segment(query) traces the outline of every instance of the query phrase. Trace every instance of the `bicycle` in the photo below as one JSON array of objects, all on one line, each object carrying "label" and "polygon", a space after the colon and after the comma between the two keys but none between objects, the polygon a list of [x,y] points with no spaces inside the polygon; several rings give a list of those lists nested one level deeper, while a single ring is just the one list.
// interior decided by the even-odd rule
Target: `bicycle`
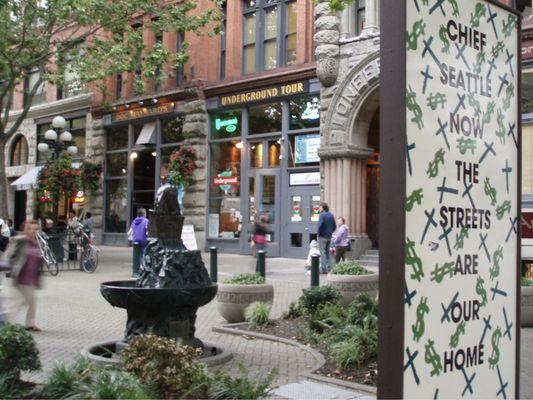
[{"label": "bicycle", "polygon": [[[80,223],[74,226],[69,225],[67,229],[67,241],[68,245],[73,244],[75,245],[76,256],[79,260],[80,269],[87,273],[93,273],[97,268],[99,260],[99,250],[96,246],[92,244],[92,234],[84,229]],[[68,250],[69,256],[73,251],[70,247]]]},{"label": "bicycle", "polygon": [[59,268],[58,263],[48,243],[47,239],[48,239],[47,235],[43,232],[38,232],[36,237],[38,245],[46,267],[49,273],[53,276],[57,276],[59,272]]}]

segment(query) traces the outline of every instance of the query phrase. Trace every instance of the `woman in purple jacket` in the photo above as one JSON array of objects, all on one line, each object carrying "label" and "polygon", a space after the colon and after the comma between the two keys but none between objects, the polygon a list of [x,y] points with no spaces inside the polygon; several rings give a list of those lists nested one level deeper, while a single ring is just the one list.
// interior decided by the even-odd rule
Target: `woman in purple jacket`
[{"label": "woman in purple jacket", "polygon": [[337,220],[337,224],[338,228],[333,243],[335,247],[335,262],[338,263],[342,260],[345,261],[345,254],[349,247],[349,237],[348,239],[349,230],[348,226],[347,226],[343,217],[339,217]]}]

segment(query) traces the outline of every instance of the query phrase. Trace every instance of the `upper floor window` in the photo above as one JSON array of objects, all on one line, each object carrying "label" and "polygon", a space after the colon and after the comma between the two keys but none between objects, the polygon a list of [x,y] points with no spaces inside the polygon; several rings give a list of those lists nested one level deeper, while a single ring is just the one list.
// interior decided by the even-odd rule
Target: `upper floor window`
[{"label": "upper floor window", "polygon": [[16,138],[12,147],[10,165],[12,166],[16,166],[28,164],[28,144],[26,139],[22,134]]},{"label": "upper floor window", "polygon": [[259,71],[273,69],[277,67],[296,64],[296,32],[297,28],[296,1],[280,0],[245,0],[244,4],[243,27],[243,73],[247,74]]},{"label": "upper floor window", "polygon": [[62,99],[74,96],[84,92],[85,91],[85,87],[81,81],[78,71],[74,69],[70,63],[67,63],[64,71],[63,78],[63,86],[58,88],[57,98]]},{"label": "upper floor window", "polygon": [[[25,79],[24,86],[24,104],[31,106],[37,105],[45,102],[45,94],[46,96],[45,87],[45,82],[41,77],[41,73],[38,69],[33,71],[29,72]],[[34,96],[30,100],[30,94],[37,85]]]},{"label": "upper floor window", "polygon": [[[184,80],[184,64],[182,64],[177,67],[176,72],[176,85],[177,87],[181,86]],[[184,50],[185,38],[183,33],[177,33],[177,42],[176,53],[180,53]]]},{"label": "upper floor window", "polygon": [[226,76],[226,41],[227,19],[227,4],[228,3],[224,2],[221,7],[222,20],[221,23],[222,28],[220,33],[221,37],[221,49],[220,70],[220,80],[224,80]]},{"label": "upper floor window", "polygon": [[355,14],[356,22],[356,27],[355,25],[356,31],[356,36],[361,35],[362,31],[366,25],[365,6],[365,1],[357,1],[355,5],[355,9],[356,15]]}]

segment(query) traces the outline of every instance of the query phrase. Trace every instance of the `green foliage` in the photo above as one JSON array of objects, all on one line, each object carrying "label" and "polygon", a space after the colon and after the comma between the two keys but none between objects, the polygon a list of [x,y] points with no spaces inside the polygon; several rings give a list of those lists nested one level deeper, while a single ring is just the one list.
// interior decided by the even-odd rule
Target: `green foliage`
[{"label": "green foliage", "polygon": [[358,262],[354,260],[347,260],[349,261],[344,261],[337,264],[335,266],[331,271],[331,274],[336,275],[367,275],[373,273],[366,269]]},{"label": "green foliage", "polygon": [[[359,0],[328,0],[329,6],[332,11],[336,11],[338,12],[344,10],[344,8],[348,5],[353,3],[357,4]],[[316,0],[312,1],[316,4],[320,1]]]},{"label": "green foliage", "polygon": [[234,378],[220,371],[216,372],[212,380],[211,398],[216,400],[223,399],[248,399],[252,400],[264,398],[272,391],[271,385],[274,379],[277,374],[277,370],[273,370],[265,377],[261,377],[260,373],[256,377],[250,378],[248,371],[242,364],[238,364],[241,374],[239,378]]},{"label": "green foliage", "polygon": [[[331,337],[328,343],[328,350],[330,355],[337,363],[341,369],[358,368],[368,359],[377,356],[377,329],[366,329],[351,325],[343,329],[339,334]],[[342,340],[338,340],[342,336],[347,336]],[[349,335],[345,334],[349,331]]]},{"label": "green foliage", "polygon": [[73,364],[68,365],[62,362],[57,362],[54,367],[42,388],[42,395],[46,398],[62,398],[79,391],[81,384],[90,384],[94,372],[96,368],[86,357],[79,357]]},{"label": "green foliage", "polygon": [[245,320],[253,326],[266,326],[269,322],[270,307],[267,303],[258,301],[252,303],[246,308],[245,313]]},{"label": "green foliage", "polygon": [[21,371],[35,371],[41,369],[41,364],[39,358],[39,354],[36,343],[31,334],[27,332],[23,326],[17,325],[13,325],[8,323],[0,327],[0,375],[10,377],[10,379],[17,380]]},{"label": "green foliage", "polygon": [[145,399],[155,398],[148,385],[144,383],[132,374],[112,368],[97,368],[92,375],[90,381],[81,381],[79,385],[75,387],[75,390],[67,395],[69,399]]},{"label": "green foliage", "polygon": [[324,286],[320,287],[315,287],[308,289],[303,289],[303,293],[298,302],[301,308],[303,313],[313,313],[320,306],[324,304],[331,303],[335,304],[340,300],[341,296],[339,292],[334,288],[330,286]]},{"label": "green foliage", "polygon": [[201,350],[196,349],[186,346],[179,346],[174,340],[153,335],[145,335],[136,337],[130,341],[129,345],[121,354],[125,370],[134,374],[144,382],[150,383],[160,397],[169,398],[206,398],[209,388],[209,378],[203,364],[198,363],[193,360],[201,354]]},{"label": "green foliage", "polygon": [[366,293],[361,293],[356,297],[348,307],[346,312],[347,322],[356,325],[363,326],[366,320],[373,319],[377,319],[378,313],[378,305],[375,299],[370,296]]},{"label": "green foliage", "polygon": [[20,384],[17,380],[14,380],[12,376],[4,374],[0,374],[0,399],[17,399],[22,398],[24,394]]},{"label": "green foliage", "polygon": [[521,286],[526,287],[528,287],[533,286],[533,280],[523,277],[521,277]]},{"label": "green foliage", "polygon": [[244,285],[265,284],[266,281],[265,278],[258,274],[251,274],[245,273],[236,276],[232,278],[227,279],[222,282],[225,284]]},{"label": "green foliage", "polygon": [[303,315],[303,311],[301,307],[299,302],[291,302],[289,306],[289,307],[288,311],[284,313],[283,318],[288,319],[292,319],[300,317]]},{"label": "green foliage", "polygon": [[102,171],[102,165],[103,164],[87,160],[85,160],[81,163],[80,170],[80,178],[81,188],[89,194],[94,195],[100,187],[100,178]]},{"label": "green foliage", "polygon": [[308,323],[309,327],[312,331],[319,332],[323,332],[335,328],[341,327],[344,322],[344,312],[340,304],[336,303],[334,304],[330,303],[326,303],[319,306],[309,317]]}]

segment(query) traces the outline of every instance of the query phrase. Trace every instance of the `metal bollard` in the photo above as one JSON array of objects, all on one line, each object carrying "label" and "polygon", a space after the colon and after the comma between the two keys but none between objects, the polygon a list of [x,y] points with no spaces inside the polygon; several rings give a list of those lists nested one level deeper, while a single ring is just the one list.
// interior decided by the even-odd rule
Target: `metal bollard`
[{"label": "metal bollard", "polygon": [[213,283],[217,283],[218,279],[218,270],[217,272],[218,267],[217,252],[217,247],[212,246],[214,247],[210,247],[210,278]]},{"label": "metal bollard", "polygon": [[256,273],[260,275],[265,278],[265,251],[263,250],[259,250],[258,249],[257,254]]},{"label": "metal bollard", "polygon": [[318,287],[319,285],[319,279],[320,275],[319,270],[319,261],[320,257],[318,255],[314,255],[310,258],[312,259],[311,266],[311,287]]},{"label": "metal bollard", "polygon": [[133,253],[132,272],[132,276],[136,278],[139,274],[142,252],[141,254],[141,244],[138,242],[133,242]]}]

